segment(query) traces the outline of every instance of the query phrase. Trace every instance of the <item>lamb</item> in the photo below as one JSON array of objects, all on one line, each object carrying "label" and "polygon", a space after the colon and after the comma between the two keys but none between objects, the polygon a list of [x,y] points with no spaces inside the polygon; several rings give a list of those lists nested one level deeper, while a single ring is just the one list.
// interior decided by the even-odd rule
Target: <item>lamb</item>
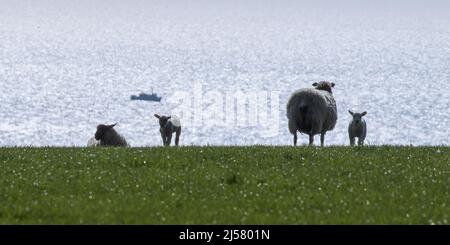
[{"label": "lamb", "polygon": [[304,133],[309,135],[309,145],[313,145],[314,135],[321,134],[321,146],[324,146],[324,140],[326,132],[334,129],[337,119],[337,109],[335,100],[332,93],[332,88],[336,85],[333,83],[325,81],[320,81],[322,82],[312,84],[314,88],[306,88],[295,91],[290,98],[287,104],[287,111],[288,125],[290,133],[294,135],[294,146],[297,145],[297,131]]},{"label": "lamb", "polygon": [[177,117],[173,116],[166,116],[162,115],[154,114],[155,117],[159,119],[161,137],[162,137],[164,147],[165,146],[170,146],[172,137],[172,135],[175,131],[176,135],[175,140],[175,145],[178,146],[181,132],[181,125],[180,121]]},{"label": "lamb", "polygon": [[117,123],[111,125],[107,125],[101,124],[97,126],[97,130],[94,137],[90,138],[88,142],[88,146],[107,146],[124,147],[128,146],[128,145],[125,139],[119,134],[117,132],[114,128],[117,124]]},{"label": "lamb", "polygon": [[353,118],[348,127],[348,132],[350,141],[350,145],[353,146],[355,145],[355,139],[357,136],[358,140],[358,145],[360,146],[364,145],[364,141],[366,137],[367,130],[367,126],[365,121],[362,117],[366,115],[368,113],[365,111],[362,113],[353,113],[351,110],[347,111],[351,114]]}]

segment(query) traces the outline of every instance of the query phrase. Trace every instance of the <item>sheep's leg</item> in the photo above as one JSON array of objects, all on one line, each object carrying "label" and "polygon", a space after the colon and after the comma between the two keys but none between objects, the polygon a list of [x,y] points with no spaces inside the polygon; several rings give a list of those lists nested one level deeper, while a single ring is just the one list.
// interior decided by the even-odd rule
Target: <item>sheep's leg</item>
[{"label": "sheep's leg", "polygon": [[309,137],[309,145],[312,146],[314,141],[314,132],[317,132],[317,130],[315,130],[314,125],[313,125],[310,132]]},{"label": "sheep's leg", "polygon": [[164,134],[162,133],[161,132],[161,136],[163,143],[164,146],[166,143],[166,139],[164,138],[166,138]]},{"label": "sheep's leg", "polygon": [[169,146],[170,146],[171,142],[172,134],[170,134],[167,136],[166,145]]},{"label": "sheep's leg", "polygon": [[179,144],[179,140],[181,132],[181,127],[180,127],[176,130],[175,145],[178,146]]},{"label": "sheep's leg", "polygon": [[350,145],[353,146],[355,145],[355,137],[350,137]]},{"label": "sheep's leg", "polygon": [[309,145],[312,146],[313,146],[314,139],[314,135],[312,134],[310,134],[309,137]]},{"label": "sheep's leg", "polygon": [[363,146],[364,144],[364,140],[360,138],[358,138],[358,144],[359,146]]},{"label": "sheep's leg", "polygon": [[324,141],[326,132],[322,132],[321,135],[320,139],[321,143],[321,147],[325,146],[324,145]]},{"label": "sheep's leg", "polygon": [[294,135],[294,146],[298,145],[297,144],[297,132],[295,132]]}]

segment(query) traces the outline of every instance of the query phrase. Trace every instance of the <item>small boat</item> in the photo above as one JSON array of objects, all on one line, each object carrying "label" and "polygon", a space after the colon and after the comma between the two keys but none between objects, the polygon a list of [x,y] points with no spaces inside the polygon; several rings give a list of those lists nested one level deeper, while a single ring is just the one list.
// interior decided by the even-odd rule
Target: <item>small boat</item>
[{"label": "small boat", "polygon": [[157,95],[157,94],[153,92],[153,88],[151,94],[144,93],[142,92],[138,94],[140,95],[131,95],[130,99],[133,100],[137,100],[154,101],[159,102],[161,101],[161,97]]}]

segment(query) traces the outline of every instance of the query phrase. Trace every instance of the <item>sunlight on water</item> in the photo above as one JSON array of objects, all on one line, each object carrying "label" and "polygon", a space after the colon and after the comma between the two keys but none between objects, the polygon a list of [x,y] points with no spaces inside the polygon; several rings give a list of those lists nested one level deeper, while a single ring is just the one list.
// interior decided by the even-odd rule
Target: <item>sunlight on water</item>
[{"label": "sunlight on water", "polygon": [[[348,144],[347,127],[350,117],[346,110],[367,111],[368,144],[448,144],[450,136],[450,4],[444,1],[418,1],[414,4],[400,0],[394,5],[386,1],[377,5],[367,1],[349,1],[338,6],[328,1],[317,4],[293,1],[78,1],[23,1],[1,0],[0,19],[0,146],[23,145],[83,146],[94,133],[97,123],[118,123],[116,128],[132,146],[161,145],[157,120],[153,117],[154,113],[169,114],[174,107],[168,100],[177,90],[192,93],[194,82],[202,83],[204,93],[216,89],[224,99],[229,91],[279,91],[278,134],[273,137],[263,137],[259,127],[218,127],[210,126],[182,128],[181,145],[232,144],[262,144],[289,145],[293,140],[287,128],[285,104],[293,90],[310,86],[315,81],[328,80],[337,83],[334,92],[338,108],[338,122],[335,130],[327,133],[326,144]],[[129,100],[131,95],[152,90],[162,97],[161,103]],[[299,141],[304,144],[308,141],[304,134]]]}]

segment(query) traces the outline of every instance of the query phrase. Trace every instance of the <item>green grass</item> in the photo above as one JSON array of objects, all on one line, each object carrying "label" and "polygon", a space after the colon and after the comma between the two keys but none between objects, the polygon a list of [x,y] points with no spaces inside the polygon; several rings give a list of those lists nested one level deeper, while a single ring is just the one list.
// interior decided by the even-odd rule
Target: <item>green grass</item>
[{"label": "green grass", "polygon": [[450,224],[450,147],[366,147],[360,148],[338,147],[315,148],[311,147],[190,147],[166,148],[0,148],[0,224]]}]

